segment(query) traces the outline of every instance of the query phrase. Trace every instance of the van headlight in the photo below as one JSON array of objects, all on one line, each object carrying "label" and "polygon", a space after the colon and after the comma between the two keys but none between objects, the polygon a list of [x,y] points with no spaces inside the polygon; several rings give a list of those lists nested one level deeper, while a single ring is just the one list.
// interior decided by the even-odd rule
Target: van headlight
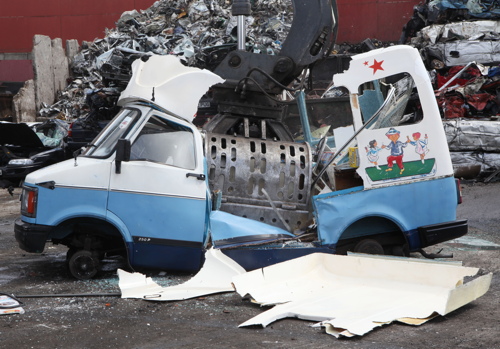
[{"label": "van headlight", "polygon": [[30,187],[28,186],[24,186],[22,191],[21,200],[21,214],[27,217],[34,218],[36,217],[37,206],[38,192],[38,188]]},{"label": "van headlight", "polygon": [[31,165],[35,162],[31,159],[11,159],[8,164],[11,165],[16,165],[20,166],[25,165]]}]

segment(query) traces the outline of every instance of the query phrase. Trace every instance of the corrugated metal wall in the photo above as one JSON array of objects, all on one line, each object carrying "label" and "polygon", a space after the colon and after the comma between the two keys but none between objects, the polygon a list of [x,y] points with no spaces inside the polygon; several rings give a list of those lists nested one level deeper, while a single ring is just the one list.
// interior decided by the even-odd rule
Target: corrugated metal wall
[{"label": "corrugated metal wall", "polygon": [[[52,38],[60,38],[64,41],[70,39],[92,41],[96,38],[104,37],[105,28],[113,28],[122,13],[134,9],[147,9],[156,1],[154,0],[18,0],[0,0],[0,53],[32,52],[32,39],[35,34],[47,35]],[[338,42],[359,42],[367,38],[374,38],[384,41],[397,41],[401,33],[401,29],[411,16],[413,8],[421,0],[337,0],[339,12],[339,25]],[[24,81],[26,76],[32,76],[32,72],[25,72],[26,62],[9,63],[0,60],[0,81]],[[19,69],[19,75],[15,74]]]}]

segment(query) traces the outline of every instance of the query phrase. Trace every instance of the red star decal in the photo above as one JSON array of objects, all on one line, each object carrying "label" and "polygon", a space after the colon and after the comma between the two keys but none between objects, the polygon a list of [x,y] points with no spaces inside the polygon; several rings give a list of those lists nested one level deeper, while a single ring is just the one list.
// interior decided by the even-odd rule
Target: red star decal
[{"label": "red star decal", "polygon": [[365,61],[364,64],[366,66],[370,63],[367,61]]},{"label": "red star decal", "polygon": [[378,70],[385,70],[382,67],[382,63],[384,62],[383,60],[379,62],[375,59],[374,58],[374,62],[373,65],[372,65],[368,67],[373,69],[373,73],[374,75],[377,71]]}]

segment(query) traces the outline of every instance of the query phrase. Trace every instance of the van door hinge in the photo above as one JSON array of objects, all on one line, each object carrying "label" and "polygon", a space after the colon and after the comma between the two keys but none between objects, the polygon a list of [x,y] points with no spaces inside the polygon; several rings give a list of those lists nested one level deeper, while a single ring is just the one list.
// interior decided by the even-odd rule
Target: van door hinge
[{"label": "van door hinge", "polygon": [[48,181],[44,182],[36,183],[34,184],[37,185],[41,187],[48,188],[46,189],[54,190],[55,188],[55,181]]}]

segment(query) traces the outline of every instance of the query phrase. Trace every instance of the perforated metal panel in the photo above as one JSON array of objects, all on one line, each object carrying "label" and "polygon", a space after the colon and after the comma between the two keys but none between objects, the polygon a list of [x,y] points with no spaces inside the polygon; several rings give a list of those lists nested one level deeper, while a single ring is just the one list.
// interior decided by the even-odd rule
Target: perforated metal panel
[{"label": "perforated metal panel", "polygon": [[[263,222],[283,228],[287,228],[278,215],[280,214],[292,231],[306,226],[311,216],[309,208],[311,177],[311,152],[308,143],[277,142],[270,140],[263,140],[215,134],[207,134],[206,145],[206,153],[209,169],[209,184],[212,191],[218,190],[222,191],[222,201],[221,210],[237,215]],[[275,206],[276,210],[271,205],[266,193]]]}]

